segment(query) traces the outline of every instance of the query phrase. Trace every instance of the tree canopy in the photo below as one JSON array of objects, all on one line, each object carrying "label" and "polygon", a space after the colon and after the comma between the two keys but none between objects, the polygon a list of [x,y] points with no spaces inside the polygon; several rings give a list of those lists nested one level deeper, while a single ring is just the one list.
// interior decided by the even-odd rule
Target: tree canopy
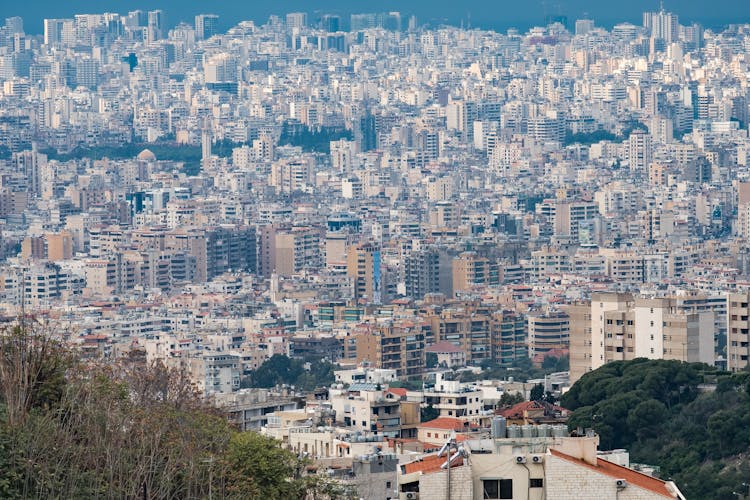
[{"label": "tree canopy", "polygon": [[672,361],[637,359],[632,361],[610,363],[585,375],[562,397],[561,405],[573,411],[569,421],[569,428],[593,428],[600,435],[600,449],[627,448],[633,462],[660,466],[662,478],[672,478],[688,498],[715,499],[733,498],[732,491],[742,491],[742,485],[750,476],[750,372],[730,374],[702,364]]},{"label": "tree canopy", "polygon": [[31,323],[0,328],[0,498],[207,498],[213,495],[217,498],[339,498],[346,493],[335,483],[322,476],[303,473],[308,465],[307,460],[281,448],[281,443],[254,433],[240,432],[198,394],[183,370],[129,358],[105,366],[80,363],[76,355],[51,333]]},{"label": "tree canopy", "polygon": [[330,386],[335,380],[333,372],[336,366],[327,361],[313,360],[309,362],[299,359],[288,357],[284,355],[276,354],[267,360],[243,381],[243,385],[249,387],[270,388],[280,385],[289,385],[302,390],[310,391],[320,387]]}]

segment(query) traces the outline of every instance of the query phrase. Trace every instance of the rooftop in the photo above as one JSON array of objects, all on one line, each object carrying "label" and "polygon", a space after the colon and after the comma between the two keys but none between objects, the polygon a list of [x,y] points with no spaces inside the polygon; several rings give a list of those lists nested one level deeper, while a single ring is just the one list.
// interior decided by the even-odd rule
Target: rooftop
[{"label": "rooftop", "polygon": [[625,467],[620,466],[606,460],[598,459],[596,466],[590,464],[581,459],[576,458],[556,450],[550,449],[552,455],[609,476],[615,479],[624,479],[630,484],[650,491],[666,498],[675,498],[675,493],[668,488],[666,482],[661,480],[641,473]]}]

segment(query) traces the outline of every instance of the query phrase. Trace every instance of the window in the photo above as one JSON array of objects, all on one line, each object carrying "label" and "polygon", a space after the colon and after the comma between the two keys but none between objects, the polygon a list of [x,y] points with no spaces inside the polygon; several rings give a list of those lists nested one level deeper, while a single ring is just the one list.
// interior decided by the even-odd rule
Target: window
[{"label": "window", "polygon": [[542,488],[543,486],[543,478],[530,478],[530,482],[529,487],[532,488]]},{"label": "window", "polygon": [[391,483],[392,485],[391,481],[387,481],[386,484],[386,489],[391,489]]},{"label": "window", "polygon": [[489,480],[483,480],[483,499],[513,499],[513,494],[512,479],[491,479]]}]

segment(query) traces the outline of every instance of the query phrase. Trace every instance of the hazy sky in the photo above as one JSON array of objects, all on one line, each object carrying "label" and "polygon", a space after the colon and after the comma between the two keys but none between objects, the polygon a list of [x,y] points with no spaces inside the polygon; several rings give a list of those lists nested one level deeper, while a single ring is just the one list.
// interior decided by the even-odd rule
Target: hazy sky
[{"label": "hazy sky", "polygon": [[[421,22],[443,20],[456,24],[470,15],[473,26],[501,29],[516,25],[523,28],[543,20],[545,12],[565,14],[571,21],[587,13],[602,25],[607,26],[620,21],[628,21],[640,24],[641,13],[646,10],[658,10],[658,1],[644,0],[609,1],[605,0],[494,0],[466,0],[454,1],[416,0],[383,0],[377,3],[361,3],[350,0],[277,0],[272,2],[247,0],[215,0],[211,2],[192,0],[141,1],[137,0],[29,0],[23,1],[1,0],[0,17],[20,16],[24,18],[26,31],[32,33],[42,32],[42,18],[69,17],[76,13],[125,12],[137,9],[148,10],[163,9],[168,26],[181,21],[192,22],[196,13],[215,13],[221,16],[223,25],[227,27],[245,18],[264,23],[270,14],[281,14],[291,11],[306,11],[312,20],[317,12],[334,12],[347,15],[353,12],[368,12],[397,10],[404,14],[415,14]],[[694,21],[710,26],[728,23],[750,22],[750,0],[664,0],[665,8],[678,14],[682,24]]]}]

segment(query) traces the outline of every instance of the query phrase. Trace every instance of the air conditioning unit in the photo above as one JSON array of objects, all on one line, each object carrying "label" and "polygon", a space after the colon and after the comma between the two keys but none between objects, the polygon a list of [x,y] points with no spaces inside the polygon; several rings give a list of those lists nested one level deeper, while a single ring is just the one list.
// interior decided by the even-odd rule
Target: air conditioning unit
[{"label": "air conditioning unit", "polygon": [[624,479],[617,479],[616,481],[616,485],[617,489],[622,489],[626,488],[628,484],[626,480]]},{"label": "air conditioning unit", "polygon": [[518,455],[514,457],[516,464],[524,464],[528,461],[527,460],[526,456],[522,455]]},{"label": "air conditioning unit", "polygon": [[406,492],[405,495],[405,499],[410,500],[417,500],[419,497],[419,493],[417,492]]},{"label": "air conditioning unit", "polygon": [[542,464],[544,461],[544,456],[542,455],[533,455],[531,458],[532,463],[537,464]]}]

